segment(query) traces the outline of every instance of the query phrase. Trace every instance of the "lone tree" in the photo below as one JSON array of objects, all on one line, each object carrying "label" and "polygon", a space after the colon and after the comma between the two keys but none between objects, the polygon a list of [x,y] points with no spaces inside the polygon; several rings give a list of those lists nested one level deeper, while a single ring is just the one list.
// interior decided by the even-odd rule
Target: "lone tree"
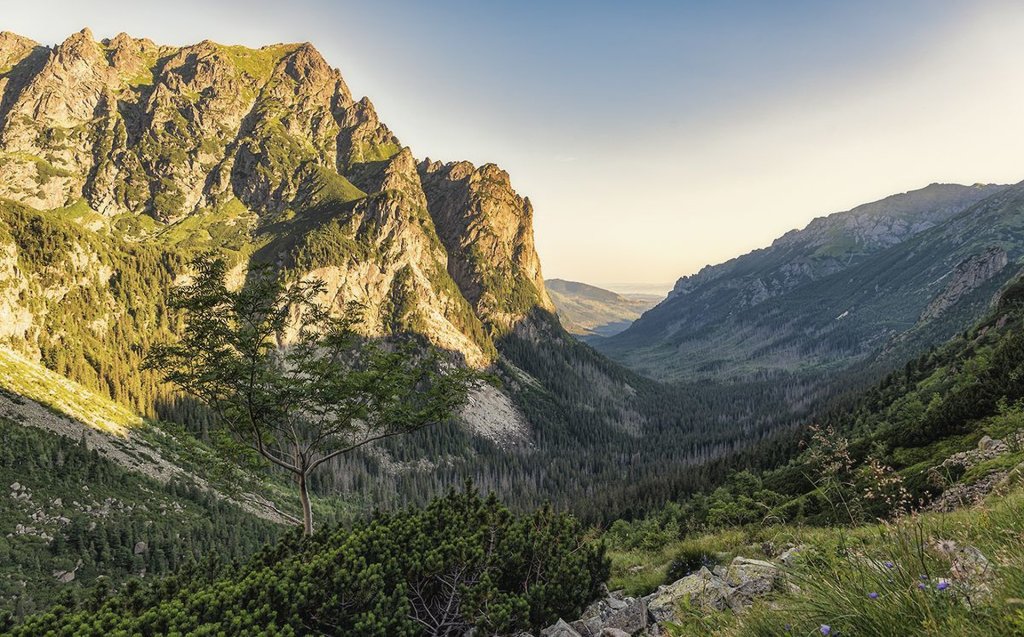
[{"label": "lone tree", "polygon": [[325,290],[322,281],[285,284],[270,267],[255,267],[246,284],[235,292],[226,283],[227,268],[223,260],[206,255],[192,262],[197,274],[191,284],[174,289],[169,305],[184,312],[186,324],[180,342],[152,348],[146,365],[162,371],[165,379],[207,404],[230,437],[295,478],[301,500],[304,534],[311,535],[313,526],[308,484],[311,473],[332,459],[379,440],[411,432],[450,418],[463,402],[476,375],[451,363],[437,350],[407,338],[379,344],[354,332],[358,315],[351,306],[344,317],[333,316],[314,299]]}]

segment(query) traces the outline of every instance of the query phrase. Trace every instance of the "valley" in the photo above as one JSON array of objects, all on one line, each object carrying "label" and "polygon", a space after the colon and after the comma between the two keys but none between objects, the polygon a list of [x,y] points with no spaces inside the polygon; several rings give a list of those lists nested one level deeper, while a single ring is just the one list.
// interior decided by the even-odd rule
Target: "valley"
[{"label": "valley", "polygon": [[[98,39],[86,28],[53,47],[4,31],[0,41],[0,633],[15,635],[505,635],[553,637],[828,634],[1012,634],[1019,629],[1024,413],[1024,184],[934,184],[816,219],[759,249],[680,278],[668,296],[621,294],[576,281],[545,279],[535,240],[535,205],[497,164],[433,160],[404,144],[312,44],[168,46],[124,34]],[[333,426],[342,453],[321,458],[297,441],[317,417]],[[377,419],[407,423],[370,444],[350,444]],[[245,296],[263,286],[282,297],[311,289],[310,307]],[[250,362],[246,406],[227,377],[239,360]],[[158,354],[183,343],[206,345],[177,361],[177,376]],[[264,417],[277,434],[253,444],[238,434]],[[322,470],[297,478],[281,468],[323,460]],[[433,391],[451,402],[451,412],[415,401]],[[472,382],[447,390],[440,380],[465,371]],[[225,276],[200,287],[212,262]],[[352,400],[335,413],[330,391]],[[437,358],[437,374],[416,374]]]}]

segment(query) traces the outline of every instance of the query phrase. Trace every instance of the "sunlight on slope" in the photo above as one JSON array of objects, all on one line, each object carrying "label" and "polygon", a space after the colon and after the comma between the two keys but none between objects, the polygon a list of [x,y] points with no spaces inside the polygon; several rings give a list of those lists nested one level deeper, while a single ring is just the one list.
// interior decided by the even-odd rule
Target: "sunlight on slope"
[{"label": "sunlight on slope", "polygon": [[129,428],[140,427],[144,424],[143,419],[128,409],[6,348],[0,348],[0,389],[24,396],[83,423],[97,430],[123,437],[127,436]]}]

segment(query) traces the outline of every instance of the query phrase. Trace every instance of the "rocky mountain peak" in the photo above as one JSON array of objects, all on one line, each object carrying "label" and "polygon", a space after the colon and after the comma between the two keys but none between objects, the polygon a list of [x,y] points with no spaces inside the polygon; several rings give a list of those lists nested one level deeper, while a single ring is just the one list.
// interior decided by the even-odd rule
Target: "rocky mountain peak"
[{"label": "rocky mountain peak", "polygon": [[[342,77],[311,44],[277,44],[254,49],[205,41],[182,47],[161,46],[123,33],[100,43],[85,29],[51,50],[9,33],[0,38],[0,53],[19,74],[0,75],[0,196],[37,209],[51,210],[79,205],[89,223],[136,241],[158,241],[163,232],[184,234],[179,241],[262,245],[261,253],[277,262],[294,264],[299,276],[318,275],[329,281],[336,298],[360,300],[369,308],[374,329],[413,327],[475,364],[486,364],[495,354],[490,332],[506,332],[536,308],[554,309],[545,291],[532,234],[533,205],[514,191],[507,173],[495,165],[419,163],[380,119],[369,97],[354,100]],[[26,66],[29,56],[42,56]]]},{"label": "rocky mountain peak", "polygon": [[546,291],[534,242],[532,226],[533,209],[529,201],[516,193],[506,172],[492,163],[477,168],[468,162],[455,162],[443,165],[428,160],[420,163],[419,169],[430,212],[441,240],[450,254],[459,256],[449,266],[450,273],[468,298],[498,331],[510,328],[535,306],[553,312],[554,307]]},{"label": "rocky mountain peak", "polygon": [[23,58],[31,51],[41,45],[30,39],[8,31],[0,31],[0,70],[8,69]]}]

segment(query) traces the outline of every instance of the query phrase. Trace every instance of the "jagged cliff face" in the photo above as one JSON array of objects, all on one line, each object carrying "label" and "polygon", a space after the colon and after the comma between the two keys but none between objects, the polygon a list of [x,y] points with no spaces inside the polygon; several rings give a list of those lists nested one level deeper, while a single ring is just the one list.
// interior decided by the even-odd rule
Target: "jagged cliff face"
[{"label": "jagged cliff face", "polygon": [[511,187],[508,174],[492,163],[477,168],[467,162],[447,164],[425,160],[419,167],[429,210],[445,248],[452,257],[448,265],[449,273],[480,315],[498,330],[510,330],[525,312],[537,306],[553,313],[554,307],[545,289],[539,259],[535,251],[532,225],[533,209],[529,199],[521,198]]},{"label": "jagged cliff face", "polygon": [[[52,49],[7,32],[0,37],[0,197],[76,223],[96,234],[188,253],[199,248],[229,249],[243,268],[249,258],[275,262],[295,278],[321,277],[329,284],[325,301],[340,305],[353,299],[366,305],[366,331],[373,333],[410,329],[423,333],[440,346],[458,352],[472,365],[486,366],[497,356],[493,338],[512,329],[535,309],[551,310],[532,236],[532,206],[513,191],[508,174],[496,167],[418,162],[378,118],[369,99],[354,99],[340,74],[309,44],[267,46],[256,50],[204,42],[178,49],[123,35],[97,42],[86,28]],[[0,244],[0,314],[6,318],[2,335],[13,341],[31,332],[26,323],[44,324],[52,297],[26,303],[17,272],[21,256],[16,241]]]}]

